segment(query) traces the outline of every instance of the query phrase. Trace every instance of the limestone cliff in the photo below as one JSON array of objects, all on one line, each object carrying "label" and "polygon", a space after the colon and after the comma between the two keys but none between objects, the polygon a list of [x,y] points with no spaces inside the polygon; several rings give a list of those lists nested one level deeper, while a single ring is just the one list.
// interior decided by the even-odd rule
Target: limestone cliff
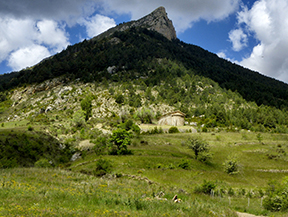
[{"label": "limestone cliff", "polygon": [[158,8],[148,15],[136,21],[132,21],[127,23],[121,24],[93,38],[93,40],[98,40],[111,35],[112,34],[117,31],[124,31],[128,29],[128,28],[137,27],[147,28],[149,30],[153,30],[163,35],[168,39],[170,40],[175,39],[177,38],[175,29],[172,22],[168,17],[166,11],[164,7],[160,7]]}]

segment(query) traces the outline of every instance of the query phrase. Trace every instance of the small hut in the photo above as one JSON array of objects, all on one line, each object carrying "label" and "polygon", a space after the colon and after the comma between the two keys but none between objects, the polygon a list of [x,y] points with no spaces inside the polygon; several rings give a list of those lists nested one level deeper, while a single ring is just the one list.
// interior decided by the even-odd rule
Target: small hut
[{"label": "small hut", "polygon": [[179,126],[184,126],[185,120],[184,121],[185,115],[185,114],[180,111],[174,111],[176,112],[172,112],[168,113],[161,117],[160,118],[158,122],[158,125],[162,125]]}]

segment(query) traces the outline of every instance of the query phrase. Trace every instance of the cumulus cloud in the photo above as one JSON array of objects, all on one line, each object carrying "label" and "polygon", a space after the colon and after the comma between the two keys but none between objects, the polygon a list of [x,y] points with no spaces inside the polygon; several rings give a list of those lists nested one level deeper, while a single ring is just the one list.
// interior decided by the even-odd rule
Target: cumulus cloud
[{"label": "cumulus cloud", "polygon": [[239,25],[243,25],[247,32],[255,37],[259,42],[253,49],[250,55],[239,63],[246,67],[260,72],[271,77],[275,77],[288,83],[288,36],[288,4],[287,0],[258,0],[250,10],[244,8],[238,15],[238,19]]},{"label": "cumulus cloud", "polygon": [[37,40],[39,44],[45,44],[50,46],[53,50],[52,52],[56,52],[61,50],[67,46],[69,44],[68,39],[68,35],[65,31],[64,27],[65,26],[61,27],[54,21],[50,20],[44,20],[37,22],[36,27],[37,25]]},{"label": "cumulus cloud", "polygon": [[234,51],[238,51],[242,50],[242,48],[247,46],[247,36],[243,31],[242,29],[235,29],[237,30],[233,30],[229,32],[229,39],[232,43],[233,45],[233,49]]},{"label": "cumulus cloud", "polygon": [[83,19],[80,21],[79,22],[80,24],[86,26],[87,32],[88,37],[92,37],[91,38],[117,25],[116,24],[114,20],[114,19],[104,16],[97,14],[96,15],[92,17],[87,19]]},{"label": "cumulus cloud", "polygon": [[38,45],[32,45],[32,46],[21,48],[14,52],[12,52],[8,60],[8,66],[9,66],[14,70],[20,70],[23,68],[27,67],[32,66],[39,62],[43,59],[51,55],[50,54],[50,53],[46,47]]},{"label": "cumulus cloud", "polygon": [[[43,57],[47,57],[48,54],[54,53],[59,51],[66,47],[69,43],[67,35],[64,29],[60,27],[55,21],[49,20],[42,20],[38,22],[28,18],[19,20],[11,18],[2,18],[0,21],[0,61],[7,60],[8,58],[9,66],[13,69],[19,69],[19,65],[25,67],[24,54],[30,54],[25,57],[26,59],[27,66],[32,63],[35,63]],[[39,58],[34,57],[31,53],[34,51],[39,54]],[[48,47],[44,51],[44,45]],[[16,57],[22,58],[16,61]],[[39,51],[43,51],[42,55]]]},{"label": "cumulus cloud", "polygon": [[35,35],[33,35],[34,30],[33,25],[34,24],[31,20],[27,19],[21,20],[16,20],[7,18],[1,19],[0,17],[0,27],[1,25],[0,32],[0,61],[2,61],[6,59],[10,52],[19,47],[23,45],[29,46],[33,42],[28,38],[33,37],[34,39]]}]

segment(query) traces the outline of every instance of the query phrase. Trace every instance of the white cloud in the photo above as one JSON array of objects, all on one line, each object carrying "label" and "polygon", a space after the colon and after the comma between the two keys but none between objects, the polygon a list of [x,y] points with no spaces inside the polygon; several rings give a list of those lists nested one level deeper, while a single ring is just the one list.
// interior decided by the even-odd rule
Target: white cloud
[{"label": "white cloud", "polygon": [[238,64],[237,61],[236,61],[233,59],[228,58],[226,54],[226,51],[219,51],[217,54],[218,57],[225,59],[228,61],[230,61],[230,62]]},{"label": "white cloud", "polygon": [[85,25],[86,27],[88,37],[92,38],[93,37],[115,26],[116,26],[115,20],[108,17],[97,14],[97,15],[87,19],[83,19],[80,21],[78,22],[82,25]]},{"label": "white cloud", "polygon": [[55,21],[49,20],[44,20],[40,21],[36,24],[38,29],[37,39],[40,45],[41,43],[48,45],[53,48],[55,52],[59,51],[66,47],[69,43],[67,38],[68,36],[66,32],[65,31],[64,27],[59,27],[57,23]]},{"label": "white cloud", "polygon": [[248,57],[243,59],[240,64],[246,67],[260,72],[266,75],[280,79],[288,83],[288,52],[287,54],[288,46],[288,4],[287,0],[258,0],[250,10],[244,7],[243,11],[238,14],[239,25],[245,26],[246,31],[251,35],[253,35],[259,42]]},{"label": "white cloud", "polygon": [[19,49],[16,51],[11,53],[11,54],[8,60],[8,65],[14,70],[20,70],[23,68],[27,67],[32,66],[39,62],[43,59],[51,55],[50,54],[50,53],[46,47],[38,45],[33,45],[31,46]]},{"label": "white cloud", "polygon": [[[19,69],[19,66],[23,67],[30,66],[31,62],[35,63],[39,61],[43,56],[47,57],[48,53],[50,55],[61,50],[66,47],[69,43],[66,32],[63,28],[59,27],[55,21],[49,20],[42,20],[38,22],[28,18],[24,19],[4,18],[0,19],[0,63],[4,60],[8,60],[10,66],[14,69]],[[39,57],[38,58],[32,53],[34,50]],[[24,59],[24,54],[28,54],[26,57],[26,61]],[[21,59],[17,60],[16,57],[21,57]],[[42,50],[43,54],[39,52]],[[44,51],[44,45],[46,46]],[[27,64],[25,66],[25,61]]]},{"label": "white cloud", "polygon": [[25,44],[26,45],[31,45],[32,41],[28,39],[31,37],[35,37],[34,33],[33,35],[34,29],[33,24],[34,24],[31,20],[27,19],[20,20],[16,20],[7,18],[1,19],[0,17],[0,61],[1,61],[5,60],[11,51],[20,47]]},{"label": "white cloud", "polygon": [[225,59],[227,58],[226,53],[223,51],[219,52],[217,54],[218,57]]},{"label": "white cloud", "polygon": [[237,30],[233,30],[229,32],[229,38],[232,43],[233,49],[234,51],[238,51],[242,50],[242,48],[247,46],[247,36],[243,31],[242,29],[235,29]]}]

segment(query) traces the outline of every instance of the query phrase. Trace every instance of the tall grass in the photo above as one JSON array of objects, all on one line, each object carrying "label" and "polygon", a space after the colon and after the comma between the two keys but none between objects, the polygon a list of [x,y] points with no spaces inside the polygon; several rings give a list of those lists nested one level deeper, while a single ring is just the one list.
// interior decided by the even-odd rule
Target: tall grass
[{"label": "tall grass", "polygon": [[30,168],[32,169],[10,169],[2,170],[0,193],[1,206],[0,209],[0,216],[154,216],[217,216],[221,215],[230,216],[236,216],[235,213],[228,208],[220,207],[216,203],[190,195],[184,193],[178,192],[178,197],[182,199],[182,203],[175,203],[171,200],[175,193],[175,190],[155,184],[151,185],[145,182],[124,177],[116,179],[103,179],[85,175],[78,173],[68,172],[63,170]]}]

